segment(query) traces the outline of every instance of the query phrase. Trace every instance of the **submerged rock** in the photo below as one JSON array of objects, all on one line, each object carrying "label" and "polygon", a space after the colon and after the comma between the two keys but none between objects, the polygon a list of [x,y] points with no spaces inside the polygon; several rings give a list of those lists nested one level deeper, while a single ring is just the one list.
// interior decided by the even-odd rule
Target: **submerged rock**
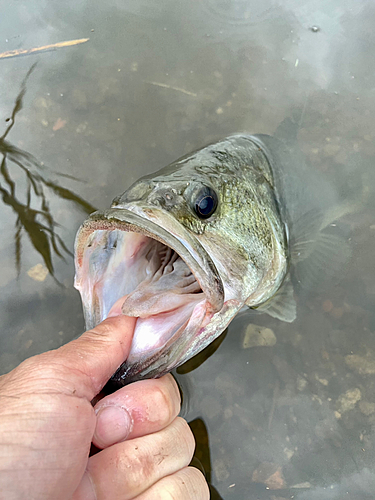
[{"label": "submerged rock", "polygon": [[243,336],[242,344],[242,348],[245,349],[252,347],[261,346],[273,346],[277,343],[277,339],[273,331],[269,328],[253,324],[249,324]]},{"label": "submerged rock", "polygon": [[277,464],[265,462],[260,464],[258,468],[253,472],[252,478],[253,482],[262,483],[266,485],[266,487],[272,490],[282,489],[285,488],[285,481],[283,475],[281,466]]}]

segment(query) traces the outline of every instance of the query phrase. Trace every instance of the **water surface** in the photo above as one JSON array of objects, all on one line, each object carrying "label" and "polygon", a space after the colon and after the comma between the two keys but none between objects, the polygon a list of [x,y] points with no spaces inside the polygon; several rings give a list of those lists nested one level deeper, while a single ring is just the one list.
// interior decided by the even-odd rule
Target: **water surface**
[{"label": "water surface", "polygon": [[[369,0],[254,1],[234,0],[175,1],[123,0],[66,2],[23,0],[3,5],[0,21],[0,52],[89,37],[87,44],[31,56],[0,60],[0,135],[5,131],[23,81],[32,64],[38,63],[27,80],[22,109],[6,139],[14,146],[31,154],[48,169],[48,176],[81,196],[94,207],[103,208],[140,176],[163,166],[189,151],[238,131],[273,134],[282,122],[286,139],[295,140],[311,168],[334,185],[341,197],[354,194],[362,207],[344,217],[343,223],[353,254],[338,277],[320,291],[299,297],[297,321],[289,325],[263,315],[246,315],[234,320],[217,352],[191,373],[177,375],[185,391],[185,417],[193,421],[198,440],[198,456],[221,499],[372,499],[375,486],[375,297],[374,138],[375,4]],[[53,259],[56,281],[50,275],[40,282],[29,276],[28,270],[45,262],[26,236],[22,237],[21,270],[17,281],[15,246],[16,219],[10,207],[1,204],[0,220],[1,302],[0,372],[7,372],[26,357],[59,346],[79,334],[84,329],[79,294],[72,288],[74,269],[70,256],[65,263],[55,255]],[[57,232],[71,251],[77,228],[86,215],[78,206],[46,190],[51,211],[60,225]],[[243,334],[250,323],[273,330],[275,345],[243,349]],[[19,199],[25,203],[28,183],[18,165],[11,165]],[[84,183],[56,176],[52,171],[81,178]]]}]

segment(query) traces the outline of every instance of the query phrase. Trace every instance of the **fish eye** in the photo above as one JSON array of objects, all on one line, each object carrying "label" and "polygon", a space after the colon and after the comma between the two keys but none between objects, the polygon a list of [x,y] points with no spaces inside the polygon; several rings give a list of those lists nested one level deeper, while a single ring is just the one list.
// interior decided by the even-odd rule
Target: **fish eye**
[{"label": "fish eye", "polygon": [[216,192],[210,187],[204,186],[198,191],[193,200],[192,207],[200,219],[206,219],[210,217],[215,211],[217,207],[218,203],[218,197]]}]

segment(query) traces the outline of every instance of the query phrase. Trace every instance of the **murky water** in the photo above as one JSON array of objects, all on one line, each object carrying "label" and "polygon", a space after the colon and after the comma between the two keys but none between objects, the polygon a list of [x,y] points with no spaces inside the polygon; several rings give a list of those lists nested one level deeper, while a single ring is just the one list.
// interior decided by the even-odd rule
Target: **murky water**
[{"label": "murky water", "polygon": [[[341,194],[355,193],[362,207],[343,219],[353,253],[339,278],[319,292],[299,299],[297,320],[289,325],[263,315],[242,316],[235,320],[215,353],[193,372],[177,375],[185,391],[185,416],[193,421],[198,440],[197,455],[221,499],[366,499],[375,496],[375,269],[374,136],[375,4],[371,1],[339,0],[283,1],[206,0],[199,2],[134,0],[94,2],[72,0],[4,3],[0,20],[0,51],[37,47],[68,40],[91,38],[86,44],[36,55],[0,60],[0,101],[2,133],[6,131],[22,82],[33,63],[38,62],[27,80],[23,106],[6,138],[9,144],[32,155],[46,167],[48,178],[79,195],[93,206],[103,208],[142,174],[149,173],[192,150],[237,131],[272,134],[282,122],[294,125],[285,128],[285,135],[294,135],[311,168],[330,180]],[[74,269],[70,256],[65,263],[53,254],[54,274],[63,286],[42,273],[45,262],[22,231],[19,280],[15,256],[16,220],[15,210],[1,202],[0,272],[2,333],[0,339],[0,371],[5,372],[27,357],[69,341],[84,329],[79,295],[72,287]],[[75,233],[86,212],[45,187],[45,193],[60,236],[71,250]],[[243,348],[244,333],[251,323],[272,330],[272,345]],[[27,204],[28,180],[17,163],[7,162],[16,186],[16,199]],[[81,178],[84,183],[57,176],[53,171]],[[10,189],[2,177],[1,187]]]}]

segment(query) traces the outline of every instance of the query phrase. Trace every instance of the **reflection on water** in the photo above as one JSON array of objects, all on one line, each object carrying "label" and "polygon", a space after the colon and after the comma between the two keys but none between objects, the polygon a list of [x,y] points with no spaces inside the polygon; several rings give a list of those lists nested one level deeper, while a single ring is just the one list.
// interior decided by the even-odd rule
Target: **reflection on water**
[{"label": "reflection on water", "polygon": [[[40,54],[12,134],[12,145],[29,152],[56,171],[91,181],[79,187],[80,196],[101,209],[140,177],[207,143],[240,131],[274,134],[279,124],[289,117],[296,127],[286,127],[285,140],[294,138],[308,165],[318,175],[329,179],[343,200],[352,192],[365,201],[362,208],[343,216],[344,235],[349,241],[353,255],[338,279],[313,295],[297,294],[299,316],[289,325],[260,314],[238,317],[230,326],[227,335],[213,355],[194,370],[177,376],[186,393],[186,413],[188,420],[202,419],[208,432],[198,433],[198,452],[203,454],[209,445],[211,481],[223,499],[363,500],[374,497],[375,483],[375,326],[374,197],[375,171],[373,75],[375,70],[374,4],[369,0],[255,2],[208,0],[200,2],[133,0],[98,2],[38,2],[32,1],[4,4],[0,21],[0,52],[21,47],[36,47],[62,40],[90,37],[90,41],[75,50]],[[0,370],[8,370],[23,358],[60,345],[82,331],[83,321],[79,296],[73,289],[73,262],[54,261],[55,275],[67,288],[58,287],[48,276],[44,282],[33,281],[24,271],[42,260],[25,238],[21,274],[17,282],[14,267],[14,219],[3,209],[0,217],[1,303]],[[4,121],[14,104],[14,82],[21,82],[35,56],[2,60],[0,106]],[[71,250],[75,232],[84,217],[56,195],[48,200],[64,244]],[[251,347],[244,340],[252,323],[272,343]],[[14,164],[12,178],[27,193],[26,173]],[[72,190],[72,181],[66,178],[63,185]],[[2,180],[2,187],[10,193],[12,188]]]},{"label": "reflection on water", "polygon": [[[71,201],[85,212],[90,213],[94,212],[94,207],[70,190],[52,181],[47,177],[48,171],[33,155],[13,145],[6,139],[16,122],[16,117],[23,107],[23,99],[26,92],[26,84],[29,77],[35,68],[36,62],[31,67],[23,81],[12,111],[11,117],[6,120],[9,124],[0,139],[0,152],[2,156],[0,170],[0,177],[2,181],[0,185],[0,193],[3,204],[12,209],[16,218],[14,239],[15,249],[15,262],[18,276],[21,270],[22,240],[23,231],[27,234],[34,248],[40,255],[49,273],[54,277],[54,270],[52,258],[52,253],[63,259],[65,254],[72,255],[63,240],[56,231],[58,224],[51,211],[46,193],[46,187],[60,198]],[[24,178],[20,177],[18,172],[14,172],[18,168],[23,172]],[[16,190],[16,186],[21,184],[21,189]],[[67,176],[62,173],[56,173],[62,177]],[[33,205],[39,207],[33,209]]]}]

